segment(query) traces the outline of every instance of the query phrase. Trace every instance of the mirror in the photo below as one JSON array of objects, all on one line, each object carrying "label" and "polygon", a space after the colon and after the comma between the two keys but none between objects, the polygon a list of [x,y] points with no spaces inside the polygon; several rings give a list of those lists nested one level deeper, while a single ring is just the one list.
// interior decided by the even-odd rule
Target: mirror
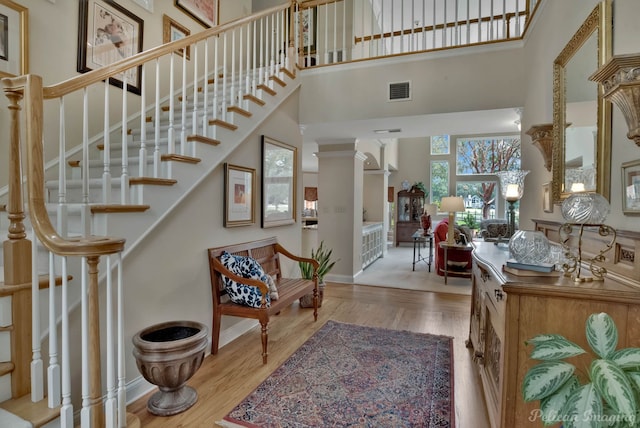
[{"label": "mirror", "polygon": [[597,192],[609,200],[609,194],[611,127],[611,104],[602,97],[602,86],[589,80],[589,76],[611,57],[612,47],[612,11],[611,0],[605,0],[597,5],[555,60],[553,66],[554,74],[553,135],[554,133],[552,195],[554,202],[559,203],[573,192],[582,191]]}]

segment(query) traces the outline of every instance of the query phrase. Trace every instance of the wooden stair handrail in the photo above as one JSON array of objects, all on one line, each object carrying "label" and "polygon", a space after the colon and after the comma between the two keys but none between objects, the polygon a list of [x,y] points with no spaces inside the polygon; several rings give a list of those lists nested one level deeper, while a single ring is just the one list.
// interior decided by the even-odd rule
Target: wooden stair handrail
[{"label": "wooden stair handrail", "polygon": [[[93,236],[76,239],[65,239],[58,234],[51,223],[45,204],[44,187],[45,178],[43,156],[43,118],[42,77],[35,75],[26,75],[13,78],[6,78],[2,80],[3,86],[10,103],[9,108],[14,111],[20,110],[19,99],[23,98],[24,110],[24,115],[29,118],[25,131],[27,166],[28,205],[30,210],[30,217],[35,233],[45,248],[56,254],[66,256],[80,256],[93,257],[121,252],[124,248],[125,239],[117,238]],[[20,136],[19,129],[20,123],[16,115],[11,122],[11,146],[19,147]]]},{"label": "wooden stair handrail", "polygon": [[183,49],[198,42],[209,38],[282,10],[288,9],[295,0],[291,0],[286,4],[270,8],[262,12],[238,19],[206,30],[166,44],[160,45],[109,65],[86,73],[51,86],[43,87],[43,99],[55,99],[71,93],[88,86],[115,76],[128,69],[141,65],[150,61]]}]

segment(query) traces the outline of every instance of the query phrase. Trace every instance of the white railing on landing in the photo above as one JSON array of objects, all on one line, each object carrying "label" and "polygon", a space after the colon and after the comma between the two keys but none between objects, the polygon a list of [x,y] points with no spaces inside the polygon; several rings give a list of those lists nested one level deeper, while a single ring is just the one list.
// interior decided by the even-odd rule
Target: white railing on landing
[{"label": "white railing on landing", "polygon": [[[25,124],[29,218],[32,225],[33,245],[25,245],[18,256],[31,257],[32,298],[31,401],[38,402],[47,397],[48,408],[58,409],[62,428],[71,428],[78,417],[83,428],[102,426],[111,428],[127,426],[122,297],[122,255],[125,240],[98,236],[90,215],[97,209],[106,211],[143,205],[145,194],[128,190],[135,177],[154,183],[153,179],[168,180],[174,175],[169,161],[197,161],[198,144],[215,144],[222,133],[218,128],[233,127],[235,115],[249,115],[250,103],[260,104],[264,92],[271,92],[284,73],[292,73],[289,47],[291,4],[286,4],[136,55],[53,86],[43,87],[40,76],[29,75],[2,80],[11,115],[11,155],[9,161],[14,179],[10,180],[7,208],[11,241],[26,241],[20,172],[21,121]],[[73,342],[69,317],[76,305],[80,309],[81,339],[79,344]],[[71,256],[82,260],[78,276],[74,274],[74,288],[67,280]],[[45,148],[56,146],[57,157],[44,168]],[[41,293],[39,275],[49,274],[49,292]],[[102,358],[106,357],[106,389],[102,388]],[[101,332],[99,307],[105,309],[106,328]],[[81,370],[72,369],[71,358],[80,355]],[[105,283],[105,302],[100,302],[99,281]],[[68,221],[74,212],[80,214],[79,226]],[[105,339],[106,349],[101,355],[101,335]],[[56,227],[50,221],[50,215],[58,217]],[[182,54],[188,47],[190,51],[190,61]],[[115,79],[121,80],[121,85],[112,85]]]},{"label": "white railing on landing", "polygon": [[301,31],[296,34],[296,51],[303,55],[302,67],[309,67],[377,58],[387,56],[423,52],[517,39],[523,36],[540,0],[312,0],[300,3],[296,19],[304,24]]}]

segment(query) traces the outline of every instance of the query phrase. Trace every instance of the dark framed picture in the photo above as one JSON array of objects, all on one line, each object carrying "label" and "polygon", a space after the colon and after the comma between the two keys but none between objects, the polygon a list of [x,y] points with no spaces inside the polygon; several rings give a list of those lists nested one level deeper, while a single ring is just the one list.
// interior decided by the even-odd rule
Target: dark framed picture
[{"label": "dark framed picture", "polygon": [[225,163],[224,166],[225,188],[224,213],[224,227],[230,227],[250,225],[255,223],[254,209],[255,203],[256,169],[238,166]]},{"label": "dark framed picture", "polygon": [[[182,39],[190,35],[190,30],[180,24],[169,17],[168,15],[164,14],[163,17],[163,43],[167,43]],[[189,45],[186,49],[186,57],[189,61],[190,57],[190,49]],[[183,56],[183,49],[179,49],[175,51],[178,55]]]},{"label": "dark framed picture", "polygon": [[[121,6],[112,0],[79,0],[79,25],[77,71],[84,72],[113,64],[141,52],[143,47],[143,20]],[[121,88],[126,79],[128,91],[139,95],[141,88],[141,67],[134,67],[116,77],[110,78],[110,83]]]},{"label": "dark framed picture", "polygon": [[297,148],[262,135],[262,202],[261,206],[262,212],[261,227],[266,228],[296,223],[296,194],[297,172]]},{"label": "dark framed picture", "polygon": [[0,0],[0,78],[28,74],[28,9],[18,4],[11,0]]},{"label": "dark framed picture", "polygon": [[623,193],[622,198],[623,214],[640,215],[640,159],[621,164],[622,172],[622,187]]},{"label": "dark framed picture", "polygon": [[175,0],[175,5],[201,24],[208,28],[218,25],[218,4],[219,0]]}]

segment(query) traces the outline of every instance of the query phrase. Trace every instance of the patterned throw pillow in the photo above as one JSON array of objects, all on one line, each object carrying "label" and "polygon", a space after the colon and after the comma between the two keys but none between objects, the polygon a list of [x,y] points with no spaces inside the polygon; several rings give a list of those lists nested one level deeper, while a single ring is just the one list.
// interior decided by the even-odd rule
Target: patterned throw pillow
[{"label": "patterned throw pillow", "polygon": [[[269,286],[270,294],[266,296],[266,304],[270,307],[272,295],[275,293],[277,299],[277,290],[274,282],[270,275],[266,274],[260,265],[254,258],[234,255],[227,252],[223,252],[220,258],[222,265],[235,274],[244,278],[248,278],[260,280]],[[239,283],[223,275],[222,274],[223,283],[231,301],[235,303],[257,308],[261,307],[262,294],[258,288]]]},{"label": "patterned throw pillow", "polygon": [[509,225],[505,223],[493,223],[487,225],[487,235],[492,238],[503,237],[507,235],[508,231]]}]

